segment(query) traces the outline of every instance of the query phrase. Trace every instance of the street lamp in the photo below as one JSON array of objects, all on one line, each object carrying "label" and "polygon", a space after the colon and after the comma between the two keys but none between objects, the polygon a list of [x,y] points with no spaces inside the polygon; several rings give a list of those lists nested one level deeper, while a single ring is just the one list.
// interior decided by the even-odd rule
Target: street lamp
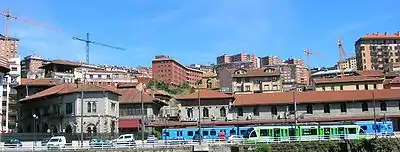
[{"label": "street lamp", "polygon": [[33,125],[34,137],[35,137],[34,140],[35,138],[34,143],[34,148],[36,146],[37,138],[36,131],[37,133],[36,129],[37,129],[36,125],[36,121],[39,117],[35,114],[33,114],[33,119],[34,117],[33,121]]}]

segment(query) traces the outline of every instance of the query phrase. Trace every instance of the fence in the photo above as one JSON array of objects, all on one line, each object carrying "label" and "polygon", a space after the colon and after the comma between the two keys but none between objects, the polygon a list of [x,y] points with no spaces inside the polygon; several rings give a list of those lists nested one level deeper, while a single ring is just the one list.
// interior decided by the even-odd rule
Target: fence
[{"label": "fence", "polygon": [[[67,142],[69,142],[73,140],[81,140],[81,133],[74,133],[70,134],[66,133],[8,133],[4,134],[1,134],[1,142],[4,142],[8,140],[16,138],[20,140],[21,141],[29,141],[40,140],[51,137],[56,136],[65,136],[67,140]],[[117,133],[112,134],[110,133],[102,133],[92,134],[84,133],[83,136],[83,140],[89,140],[94,138],[109,139],[114,139],[118,137],[120,135]]]}]

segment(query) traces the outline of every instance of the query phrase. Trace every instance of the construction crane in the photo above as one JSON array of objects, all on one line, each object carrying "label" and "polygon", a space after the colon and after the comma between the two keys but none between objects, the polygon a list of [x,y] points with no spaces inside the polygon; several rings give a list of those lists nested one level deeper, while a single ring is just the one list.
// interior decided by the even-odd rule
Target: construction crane
[{"label": "construction crane", "polygon": [[86,43],[86,63],[89,64],[89,57],[90,47],[89,49],[90,44],[93,44],[102,46],[115,49],[121,50],[125,50],[124,48],[112,46],[110,45],[100,43],[90,40],[89,36],[91,35],[88,32],[86,35],[86,39],[81,38],[77,37],[73,37],[73,40],[77,40],[82,41]]},{"label": "construction crane", "polygon": [[342,66],[342,58],[343,56],[347,57],[347,56],[343,48],[342,43],[340,38],[339,37],[337,44],[338,44],[339,52],[339,60],[338,67],[341,73],[341,77],[345,76],[344,75],[344,70]]},{"label": "construction crane", "polygon": [[308,48],[304,50],[304,52],[306,55],[307,61],[307,65],[309,69],[309,80],[308,82],[310,85],[311,81],[311,69],[310,60],[310,56],[313,55],[320,56],[320,55],[315,53],[310,50],[312,49],[308,49]]},{"label": "construction crane", "polygon": [[7,44],[8,40],[8,28],[10,20],[11,19],[19,20],[20,21],[25,22],[39,26],[54,30],[60,32],[62,32],[62,30],[55,28],[47,24],[32,20],[31,19],[18,17],[10,14],[10,8],[7,8],[6,13],[0,12],[0,16],[1,15],[5,17],[4,35],[3,33],[4,39],[4,50],[5,52],[8,48]]}]

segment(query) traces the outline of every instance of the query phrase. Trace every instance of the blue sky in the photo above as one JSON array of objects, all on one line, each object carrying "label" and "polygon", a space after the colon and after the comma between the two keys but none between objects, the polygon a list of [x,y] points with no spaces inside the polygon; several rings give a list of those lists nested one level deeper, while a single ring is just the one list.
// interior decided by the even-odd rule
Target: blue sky
[{"label": "blue sky", "polygon": [[[37,0],[33,1],[19,0],[0,0],[0,9],[4,10],[9,6],[14,15],[48,24],[63,30],[62,32],[28,23],[16,20],[11,21],[9,35],[20,38],[20,56],[25,56],[33,53],[46,58],[56,59],[85,60],[85,47],[84,43],[72,40],[71,36],[79,36],[84,37],[87,32],[91,33],[91,37],[96,41],[125,48],[125,51],[111,49],[92,45],[90,57],[91,63],[121,65],[127,66],[150,65],[152,58],[156,55],[164,54],[175,58],[185,64],[199,63],[206,64],[214,63],[217,56],[224,54],[234,54],[242,52],[254,53],[259,56],[276,55],[286,58],[290,57],[305,58],[303,51],[307,47],[320,55],[311,57],[311,65],[316,66],[332,66],[338,59],[337,38],[341,37],[347,54],[354,55],[354,42],[359,37],[367,33],[378,32],[388,32],[393,33],[399,30],[400,14],[397,10],[400,3],[398,0],[365,0],[361,1],[339,0],[330,1],[322,0],[204,0],[193,1],[173,0],[164,1],[136,0],[91,0],[87,1],[77,0]],[[4,28],[4,18],[0,18],[1,34]]]}]

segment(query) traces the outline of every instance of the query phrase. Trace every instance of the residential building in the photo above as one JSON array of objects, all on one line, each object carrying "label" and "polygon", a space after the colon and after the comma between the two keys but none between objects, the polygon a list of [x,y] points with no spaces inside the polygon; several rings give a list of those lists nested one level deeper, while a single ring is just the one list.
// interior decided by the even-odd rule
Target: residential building
[{"label": "residential building", "polygon": [[[199,120],[199,117],[203,121],[226,121],[228,116],[230,113],[230,105],[233,105],[234,97],[231,95],[226,94],[213,90],[201,89],[200,92],[195,92],[190,94],[177,97],[177,100],[179,100],[181,105],[180,110],[180,121],[187,122],[194,122]],[[199,96],[199,94],[201,99],[200,106],[200,113],[199,110],[199,104],[198,100]]]},{"label": "residential building", "polygon": [[[330,70],[326,69],[322,69],[312,73],[311,75],[311,79],[324,78],[335,78],[340,76],[341,75],[341,71],[337,69]],[[356,74],[357,70],[353,69],[345,69],[343,70],[344,76],[353,76],[358,74]]]},{"label": "residential building", "polygon": [[225,54],[224,55],[217,57],[217,64],[220,65],[218,64],[230,63],[231,61],[231,60],[230,56],[229,56]]},{"label": "residential building", "polygon": [[400,32],[394,34],[382,33],[374,33],[365,35],[359,38],[355,43],[355,47],[357,64],[357,68],[360,70],[383,70],[391,64],[399,63],[400,39]]},{"label": "residential building", "polygon": [[343,70],[352,69],[356,70],[357,68],[357,63],[355,55],[354,57],[350,57],[345,59],[338,62],[337,65],[338,69],[341,70],[341,69]]},{"label": "residential building", "polygon": [[260,62],[262,67],[266,66],[277,65],[282,65],[283,61],[280,57],[276,56],[268,56],[260,58]]},{"label": "residential building", "polygon": [[[117,91],[123,94],[119,98],[119,115],[120,113],[119,122],[119,128],[120,132],[137,132],[141,127],[140,120],[144,121],[146,125],[147,124],[157,121],[159,115],[160,109],[164,104],[160,102],[144,91],[142,92],[136,89],[126,89]],[[142,113],[142,102],[144,107],[143,116]]]},{"label": "residential building", "polygon": [[156,80],[163,81],[170,85],[172,85],[176,86],[181,85],[185,83],[189,84],[191,86],[197,86],[197,83],[201,80],[204,72],[196,69],[189,68],[180,63],[176,60],[167,56],[161,55],[162,56],[157,56],[153,59],[152,63],[153,77]]},{"label": "residential building", "polygon": [[87,72],[85,74],[85,79],[84,77],[85,82],[91,84],[106,85],[117,86],[117,84],[124,83],[135,83],[138,81],[137,80],[133,74],[125,72],[118,71],[114,71],[96,70],[87,70]]},{"label": "residential building", "polygon": [[25,57],[24,58],[21,62],[21,77],[24,78],[33,79],[40,78],[44,78],[45,76],[45,70],[41,68],[47,61],[38,56],[34,55],[30,55]]},{"label": "residential building", "polygon": [[3,90],[3,98],[1,107],[3,116],[5,116],[1,124],[1,128],[4,132],[8,133],[9,132],[16,132],[17,130],[16,126],[17,114],[17,106],[16,108],[17,102],[17,91],[12,87],[18,86],[20,82],[21,77],[20,76],[21,71],[20,62],[20,58],[8,58],[8,63],[10,70],[6,76],[4,76],[4,79],[2,84]]},{"label": "residential building", "polygon": [[[294,124],[295,122],[302,123],[335,122],[348,122],[361,121],[389,119],[393,121],[393,129],[396,131],[400,130],[400,121],[399,109],[400,95],[396,89],[383,89],[381,90],[361,90],[327,91],[293,92],[262,93],[252,94],[233,94],[233,100],[230,95],[213,92],[200,91],[200,97],[201,105],[200,109],[202,120],[201,125],[254,125],[291,123]],[[168,126],[196,126],[198,115],[198,97],[196,92],[187,97],[186,96],[177,98],[183,106],[181,112],[182,120],[188,120],[190,121],[168,122],[156,122],[150,125],[163,127]],[[224,112],[220,111],[227,111],[225,120],[224,118]],[[295,112],[297,117],[295,119]]]},{"label": "residential building", "polygon": [[313,86],[315,91],[333,91],[352,90],[379,90],[383,89],[383,84],[384,78],[375,77],[359,76],[346,76],[348,77],[330,78],[325,78],[313,79]]},{"label": "residential building", "polygon": [[[226,67],[237,65],[237,64],[234,63],[241,62],[251,62],[251,68],[259,68],[259,66],[260,64],[258,59],[254,54],[241,53],[237,54],[229,56],[225,54],[221,56],[217,57],[217,67],[221,66],[219,65],[223,65]],[[232,64],[234,65],[229,65]]]},{"label": "residential building", "polygon": [[[4,35],[0,34],[0,57],[3,57],[7,59],[16,58],[18,57],[18,53],[19,47],[18,42],[19,44],[19,39],[7,36],[7,41],[6,38]],[[6,47],[3,45],[7,45]]]},{"label": "residential building", "polygon": [[219,89],[219,81],[218,76],[214,69],[211,69],[207,70],[203,70],[205,71],[201,80],[200,88],[213,89]]},{"label": "residential building", "polygon": [[281,74],[279,70],[274,68],[269,68],[249,69],[245,69],[239,68],[241,69],[230,70],[226,70],[220,73],[219,76],[220,83],[220,87],[229,87],[232,93],[246,93],[267,92],[282,92],[282,83]]},{"label": "residential building", "polygon": [[304,61],[303,59],[292,58],[289,58],[283,62],[287,64],[292,64],[296,65],[305,66]]},{"label": "residential building", "polygon": [[218,75],[219,73],[219,72],[224,70],[231,69],[245,68],[246,69],[253,69],[255,68],[253,62],[249,62],[246,61],[242,62],[235,62],[219,64],[215,66],[216,72]]},{"label": "residential building", "polygon": [[[75,69],[83,65],[82,64],[75,62],[68,61],[64,60],[53,60],[44,64],[41,68],[45,70],[45,78],[60,79],[68,83],[74,83],[75,79],[77,79],[76,75],[74,74],[78,71]],[[81,73],[83,72],[78,72]]]},{"label": "residential building", "polygon": [[[0,84],[3,84],[4,82],[4,78],[6,75],[10,70],[7,58],[3,57],[0,56]],[[6,103],[8,99],[7,96],[7,88],[4,88],[3,86],[1,87],[0,88],[0,100],[2,103],[0,107],[1,116],[0,118],[1,126],[6,126],[5,122],[4,124],[3,122],[5,121],[6,117],[3,117],[4,113],[3,112],[3,104],[5,101]],[[2,129],[4,128],[1,128],[0,132],[6,132]],[[6,110],[5,108],[4,110]]]},{"label": "residential building", "polygon": [[[35,132],[41,132],[64,133],[69,134],[82,132],[86,134],[109,133],[112,135],[118,133],[119,106],[118,101],[119,93],[113,90],[104,87],[88,84],[71,84],[66,83],[54,86],[27,97],[20,100],[21,108],[19,123],[21,132],[33,132],[33,127],[36,127]],[[33,124],[34,115],[37,116],[36,124]],[[83,122],[81,120],[83,116]],[[83,128],[80,127],[83,124]]]}]

